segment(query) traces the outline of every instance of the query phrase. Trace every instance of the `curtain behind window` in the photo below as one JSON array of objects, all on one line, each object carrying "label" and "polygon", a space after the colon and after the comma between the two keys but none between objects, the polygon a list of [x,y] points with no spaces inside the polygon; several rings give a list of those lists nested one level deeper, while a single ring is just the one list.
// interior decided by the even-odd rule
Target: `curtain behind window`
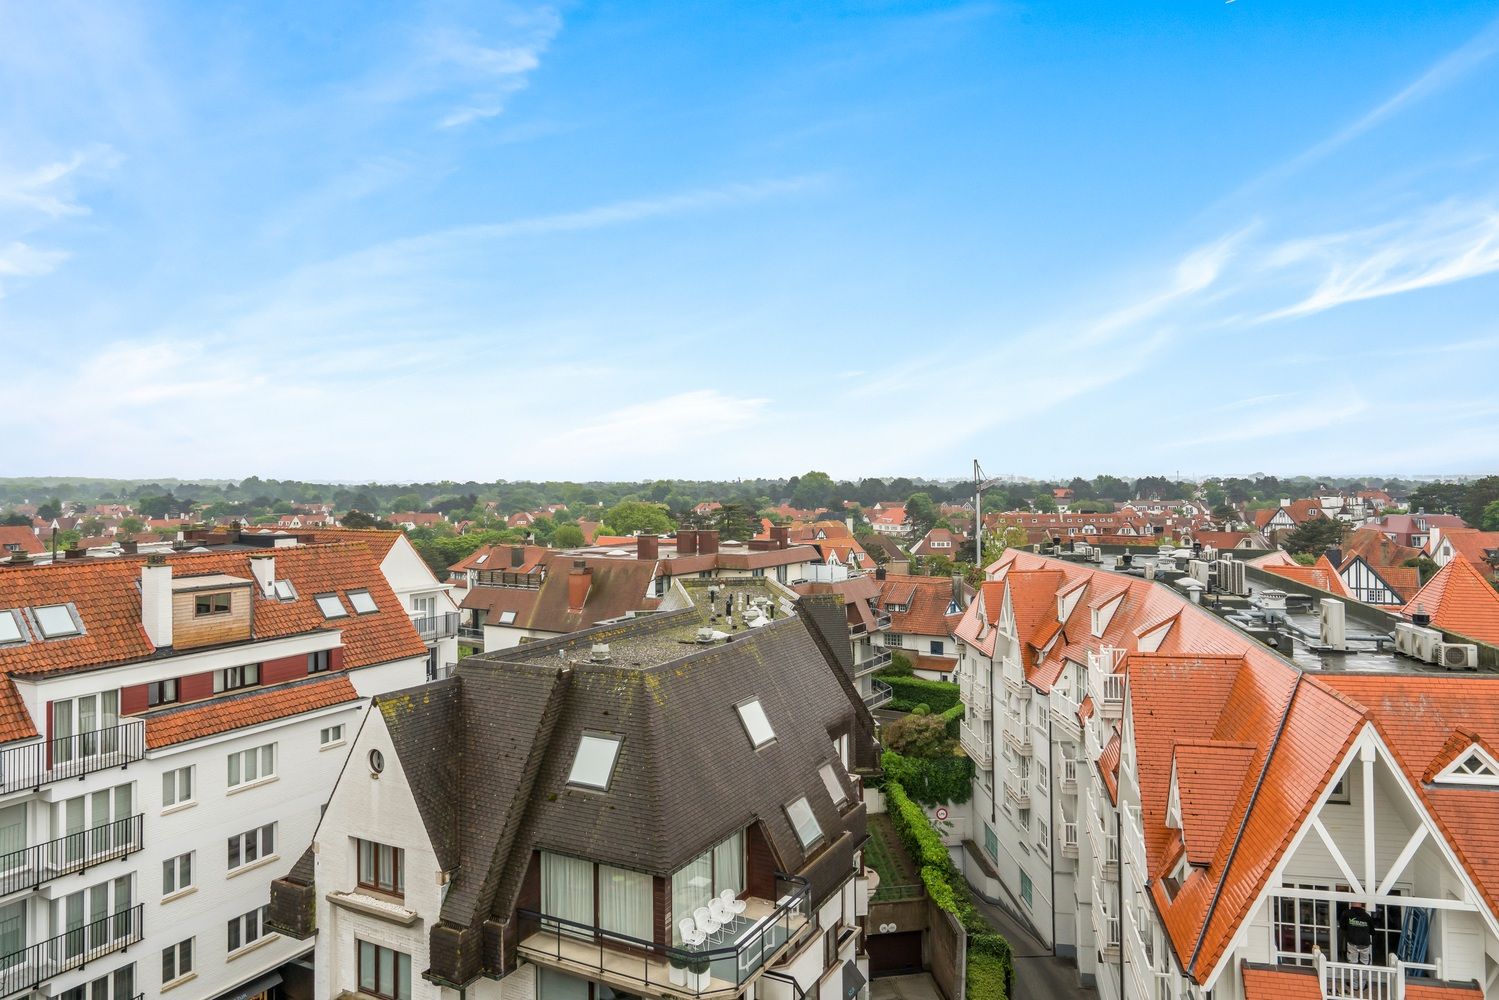
[{"label": "curtain behind window", "polygon": [[713,865],[711,852],[701,856],[673,875],[672,880],[672,927],[674,943],[681,944],[679,923],[684,919],[691,917],[695,909],[706,906],[712,892]]},{"label": "curtain behind window", "polygon": [[744,890],[744,832],[739,831],[713,849],[714,886],[715,894],[720,894],[726,889],[730,889],[737,895]]},{"label": "curtain behind window", "polygon": [[654,938],[651,931],[652,903],[652,879],[648,875],[600,864],[598,868],[599,892],[599,907],[598,924],[600,928],[639,940],[649,941]]},{"label": "curtain behind window", "polygon": [[591,862],[543,852],[541,856],[542,906],[543,913],[590,927],[594,925],[593,900],[593,866]]}]

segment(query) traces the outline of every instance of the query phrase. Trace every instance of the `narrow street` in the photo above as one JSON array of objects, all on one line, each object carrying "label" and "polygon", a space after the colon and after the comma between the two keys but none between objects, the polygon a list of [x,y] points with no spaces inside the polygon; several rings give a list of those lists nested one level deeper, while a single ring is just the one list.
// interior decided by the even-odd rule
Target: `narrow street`
[{"label": "narrow street", "polygon": [[1000,907],[975,896],[973,901],[980,911],[1011,944],[1016,972],[1015,985],[1011,1000],[1068,1000],[1072,998],[1097,998],[1096,991],[1078,986],[1076,967],[1068,961],[1055,957],[1016,920]]}]

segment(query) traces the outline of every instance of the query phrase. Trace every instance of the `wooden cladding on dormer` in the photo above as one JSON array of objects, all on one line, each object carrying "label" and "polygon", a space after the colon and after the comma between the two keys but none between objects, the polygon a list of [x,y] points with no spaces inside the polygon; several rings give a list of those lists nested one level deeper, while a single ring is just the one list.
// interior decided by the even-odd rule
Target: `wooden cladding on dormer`
[{"label": "wooden cladding on dormer", "polygon": [[231,581],[221,578],[196,584],[193,577],[174,579],[172,590],[172,647],[179,650],[246,641],[251,638],[253,588],[250,581]]}]

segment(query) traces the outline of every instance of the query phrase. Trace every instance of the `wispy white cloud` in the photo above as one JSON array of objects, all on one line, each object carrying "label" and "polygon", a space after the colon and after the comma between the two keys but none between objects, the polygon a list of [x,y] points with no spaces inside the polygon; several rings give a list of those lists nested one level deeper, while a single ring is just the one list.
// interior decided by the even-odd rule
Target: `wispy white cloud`
[{"label": "wispy white cloud", "polygon": [[1264,313],[1263,321],[1305,316],[1351,303],[1426,289],[1479,277],[1499,271],[1499,210],[1490,204],[1458,204],[1453,203],[1375,227],[1288,241],[1270,250],[1264,261],[1270,271],[1296,271],[1318,276],[1312,292],[1289,305]]},{"label": "wispy white cloud", "polygon": [[462,96],[459,104],[442,114],[436,123],[439,128],[455,128],[501,115],[509,99],[528,85],[529,77],[541,64],[541,58],[562,27],[562,18],[554,8],[543,7],[512,18],[511,31],[514,37],[501,45],[484,44],[475,33],[447,27],[428,32],[424,39],[423,56],[429,64],[454,73]]}]

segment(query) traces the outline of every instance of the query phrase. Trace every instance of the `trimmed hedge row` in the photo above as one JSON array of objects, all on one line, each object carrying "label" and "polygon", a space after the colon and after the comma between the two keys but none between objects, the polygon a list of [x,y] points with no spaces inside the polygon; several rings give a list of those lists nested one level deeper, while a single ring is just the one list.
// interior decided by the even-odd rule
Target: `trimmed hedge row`
[{"label": "trimmed hedge row", "polygon": [[939,908],[956,916],[968,935],[968,968],[966,1000],[1006,1000],[1013,985],[1013,959],[1009,943],[992,928],[974,906],[966,883],[925,812],[909,795],[899,782],[888,777],[883,788],[893,823],[911,857],[920,867],[921,878],[929,896]]},{"label": "trimmed hedge row", "polygon": [[927,757],[911,757],[887,750],[882,755],[881,763],[885,778],[898,782],[911,798],[922,805],[936,806],[948,803],[962,804],[970,800],[975,769],[972,760],[965,756]]},{"label": "trimmed hedge row", "polygon": [[959,687],[955,684],[913,677],[879,673],[880,678],[892,688],[893,696],[889,706],[900,711],[911,711],[921,704],[927,705],[932,713],[944,713],[959,703]]}]

